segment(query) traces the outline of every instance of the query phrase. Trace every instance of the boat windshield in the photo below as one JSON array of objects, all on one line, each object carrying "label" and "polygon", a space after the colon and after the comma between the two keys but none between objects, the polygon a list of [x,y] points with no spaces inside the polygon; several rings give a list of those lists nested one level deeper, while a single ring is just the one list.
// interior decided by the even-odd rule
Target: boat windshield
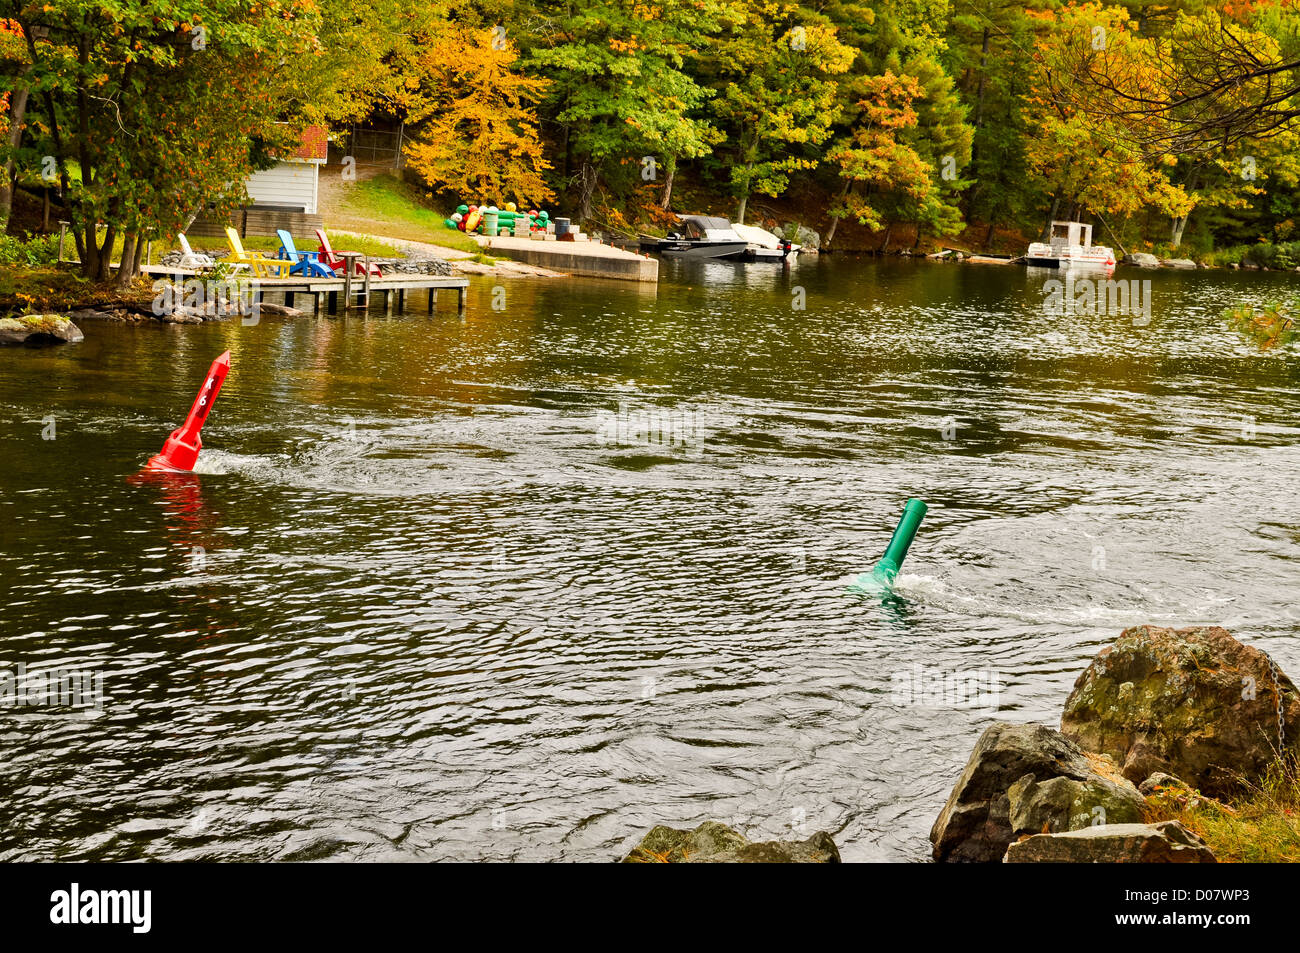
[{"label": "boat windshield", "polygon": [[695,241],[739,241],[739,237],[733,230],[730,222],[724,218],[700,216],[690,216],[683,219],[682,231],[686,238]]}]

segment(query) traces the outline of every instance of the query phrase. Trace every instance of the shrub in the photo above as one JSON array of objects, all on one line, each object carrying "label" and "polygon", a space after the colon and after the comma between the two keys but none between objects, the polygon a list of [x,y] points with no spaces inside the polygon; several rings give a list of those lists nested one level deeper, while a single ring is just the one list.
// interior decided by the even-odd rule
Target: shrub
[{"label": "shrub", "polygon": [[1251,338],[1264,350],[1287,344],[1296,336],[1296,305],[1270,301],[1261,307],[1245,305],[1223,310],[1222,316],[1238,331]]},{"label": "shrub", "polygon": [[34,236],[28,239],[6,235],[0,235],[0,265],[41,267],[55,264],[58,256],[58,237],[54,235]]},{"label": "shrub", "polygon": [[1147,800],[1147,822],[1175,819],[1207,842],[1220,862],[1300,862],[1300,769],[1294,755],[1289,754],[1278,758],[1258,781],[1241,779],[1241,792],[1227,804],[1178,787],[1160,788]]}]

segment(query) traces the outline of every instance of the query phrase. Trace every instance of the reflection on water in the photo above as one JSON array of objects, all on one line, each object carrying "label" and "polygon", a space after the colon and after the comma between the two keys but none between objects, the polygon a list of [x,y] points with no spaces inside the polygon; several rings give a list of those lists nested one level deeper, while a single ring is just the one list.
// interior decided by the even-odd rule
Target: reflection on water
[{"label": "reflection on water", "polygon": [[[468,311],[160,328],[91,324],[77,347],[0,351],[0,664],[55,664],[103,673],[103,711],[0,708],[1,772],[12,819],[0,835],[0,858],[612,859],[652,824],[721,819],[763,838],[829,829],[849,860],[923,860],[927,832],[978,732],[993,717],[1054,722],[1080,668],[1126,624],[1219,622],[1299,671],[1296,559],[1299,551],[1296,349],[1260,354],[1218,318],[1237,299],[1266,300],[1291,287],[1283,274],[1152,273],[1151,323],[1091,312],[1046,314],[1045,276],[1014,268],[836,260],[779,266],[665,262],[659,287],[589,281],[510,281],[505,311],[492,311],[490,284],[473,287]],[[229,347],[233,368],[207,428],[199,475],[132,479],[184,414],[212,357]],[[907,496],[932,505],[894,594],[867,600],[844,590],[881,553]],[[909,672],[996,674],[998,710],[901,700],[890,685]]]}]

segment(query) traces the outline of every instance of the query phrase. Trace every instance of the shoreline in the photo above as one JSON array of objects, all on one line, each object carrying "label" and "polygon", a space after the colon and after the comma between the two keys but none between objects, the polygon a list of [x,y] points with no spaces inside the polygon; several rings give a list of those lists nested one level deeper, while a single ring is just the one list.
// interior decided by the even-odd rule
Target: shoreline
[{"label": "shoreline", "polygon": [[[65,288],[51,287],[46,295],[11,294],[0,300],[0,317],[19,319],[38,316],[59,315],[73,320],[100,319],[136,323],[198,323],[204,316],[157,313],[153,305],[157,294],[154,279],[126,293],[109,286],[96,287],[82,283],[73,270],[77,261],[62,261],[59,266],[13,266],[8,270],[21,277],[46,278]],[[502,257],[489,263],[476,260],[479,255],[427,242],[337,229],[336,234],[344,237],[388,242],[415,266],[428,262],[444,262],[446,274],[474,278],[527,279],[532,278],[589,280],[593,276],[570,273]],[[809,251],[810,257],[853,258],[903,258],[910,261],[943,264],[1027,266],[1022,259],[1001,259],[949,249],[941,253],[893,252]],[[1122,260],[1115,267],[1138,271],[1254,271],[1282,274],[1300,273],[1300,268],[1282,269],[1232,263],[1223,267],[1189,261],[1175,265],[1160,261],[1155,267]],[[267,302],[262,305],[264,313],[295,317],[313,312]],[[235,316],[232,312],[205,316],[208,320]],[[1101,276],[1115,272],[1092,269]],[[607,280],[627,280],[605,276]]]}]

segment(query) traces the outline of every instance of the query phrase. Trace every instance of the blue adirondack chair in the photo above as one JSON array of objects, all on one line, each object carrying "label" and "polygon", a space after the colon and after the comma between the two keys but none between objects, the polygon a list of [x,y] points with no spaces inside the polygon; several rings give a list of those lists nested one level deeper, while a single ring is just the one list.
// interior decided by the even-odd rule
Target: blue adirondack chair
[{"label": "blue adirondack chair", "polygon": [[293,239],[288,230],[278,229],[277,234],[282,242],[278,254],[278,258],[296,262],[289,270],[290,275],[298,275],[306,277],[334,277],[334,270],[320,262],[318,253],[297,250]]}]

